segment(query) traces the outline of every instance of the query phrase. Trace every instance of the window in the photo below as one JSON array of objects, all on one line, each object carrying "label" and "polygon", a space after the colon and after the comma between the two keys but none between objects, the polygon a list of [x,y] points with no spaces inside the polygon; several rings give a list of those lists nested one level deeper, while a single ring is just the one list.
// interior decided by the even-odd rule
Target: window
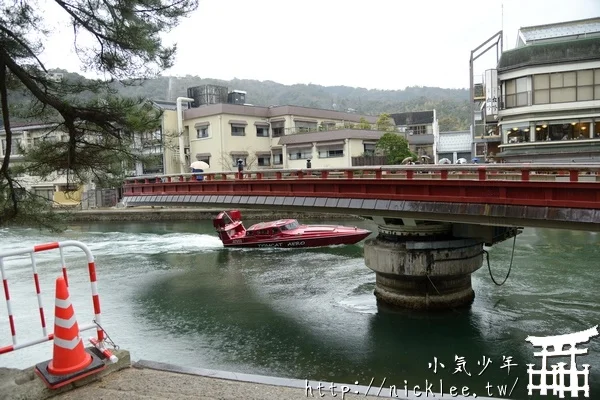
[{"label": "window", "polygon": [[[21,139],[12,139],[11,142],[11,155],[21,155],[21,148],[20,150],[21,143]],[[6,139],[2,139],[2,144],[3,154],[6,154],[7,143]]]},{"label": "window", "polygon": [[206,156],[202,155],[200,156],[196,156],[196,158],[198,161],[202,161],[205,162],[210,165],[210,156]]},{"label": "window", "polygon": [[328,158],[343,157],[344,155],[343,148],[337,147],[331,147],[329,148],[325,147],[319,149],[319,158]]},{"label": "window", "polygon": [[533,104],[540,104],[559,103],[581,101],[600,100],[600,69],[594,70],[584,70],[554,73],[550,74],[539,74],[533,76],[533,87],[534,91],[533,100]]},{"label": "window", "polygon": [[258,166],[270,166],[271,164],[271,159],[270,155],[264,154],[257,156],[257,162]]},{"label": "window", "polygon": [[527,106],[529,105],[529,93],[527,89],[527,77],[520,78],[509,80],[505,82],[505,108],[509,108]]},{"label": "window", "polygon": [[313,132],[318,130],[317,127],[317,122],[301,121],[296,120],[295,122],[296,132]]},{"label": "window", "polygon": [[231,129],[233,130],[231,132],[232,136],[245,136],[245,126],[240,126],[232,125]]},{"label": "window", "polygon": [[365,143],[363,144],[364,148],[364,154],[367,155],[371,155],[371,156],[375,154],[376,146],[376,144],[374,143]]},{"label": "window", "polygon": [[208,126],[204,126],[206,127],[200,127],[196,129],[197,134],[197,138],[207,138],[208,136]]},{"label": "window", "polygon": [[418,125],[414,126],[411,126],[406,129],[414,135],[428,134],[427,133],[427,126],[425,125]]},{"label": "window", "polygon": [[550,101],[550,78],[549,74],[542,74],[538,75],[533,75],[533,91],[534,89],[533,98],[533,104],[548,104]]},{"label": "window", "polygon": [[269,127],[267,126],[257,126],[256,129],[257,133],[257,137],[269,137]]},{"label": "window", "polygon": [[300,226],[297,220],[293,220],[293,221],[285,225],[281,226],[281,231],[292,230],[296,229]]},{"label": "window", "polygon": [[240,158],[243,162],[244,167],[248,166],[247,165],[247,157],[245,156],[236,155],[232,155],[232,165],[237,168],[237,163]]},{"label": "window", "polygon": [[277,122],[273,122],[271,123],[272,133],[272,137],[279,137],[284,135],[284,127],[285,123],[284,121],[281,121]]},{"label": "window", "polygon": [[282,165],[283,163],[283,158],[282,153],[273,153],[273,165]]},{"label": "window", "polygon": [[335,130],[336,125],[335,122],[322,122],[321,125],[321,129],[319,130],[326,131]]},{"label": "window", "polygon": [[307,148],[291,149],[288,154],[289,154],[289,159],[291,160],[306,159],[312,158],[312,148],[309,147]]},{"label": "window", "polygon": [[576,101],[576,72],[564,72],[562,73],[556,73],[550,74],[550,102],[553,103],[569,102]]}]

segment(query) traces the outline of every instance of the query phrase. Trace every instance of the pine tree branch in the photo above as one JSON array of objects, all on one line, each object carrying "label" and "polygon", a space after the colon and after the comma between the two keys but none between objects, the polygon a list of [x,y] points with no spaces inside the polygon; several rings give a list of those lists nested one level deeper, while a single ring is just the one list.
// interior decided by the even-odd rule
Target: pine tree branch
[{"label": "pine tree branch", "polygon": [[[6,72],[6,64],[0,60],[0,96],[1,110],[6,140],[6,147],[4,150],[4,157],[2,165],[0,168],[0,175],[2,175],[6,178],[8,185],[8,190],[12,203],[12,212],[10,217],[16,216],[18,212],[17,198],[12,178],[8,169],[12,147],[12,131],[10,127],[10,118],[8,106],[8,100],[6,80],[7,79]],[[5,213],[1,212],[0,217]]]}]

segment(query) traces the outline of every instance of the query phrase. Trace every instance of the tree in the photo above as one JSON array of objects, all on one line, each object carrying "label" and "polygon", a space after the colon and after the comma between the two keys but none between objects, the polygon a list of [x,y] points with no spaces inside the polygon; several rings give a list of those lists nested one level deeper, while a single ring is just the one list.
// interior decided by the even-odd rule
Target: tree
[{"label": "tree", "polygon": [[376,144],[376,148],[381,150],[382,154],[386,156],[389,163],[392,164],[400,164],[405,158],[410,157],[416,158],[416,156],[410,151],[408,141],[403,137],[393,132],[388,132],[383,134]]},{"label": "tree", "polygon": [[378,118],[377,122],[376,123],[377,130],[382,131],[389,132],[393,132],[395,131],[395,127],[392,122],[390,115],[386,113],[382,113]]},{"label": "tree", "polygon": [[[50,33],[44,27],[44,15],[35,2],[16,0],[0,0],[0,92],[1,116],[6,136],[5,156],[0,167],[0,226],[11,222],[48,224],[49,214],[32,212],[44,206],[35,196],[27,192],[19,181],[19,173],[45,177],[58,170],[69,170],[68,181],[78,183],[93,180],[100,184],[107,179],[112,179],[121,172],[124,161],[131,161],[138,156],[132,151],[133,133],[154,130],[157,126],[159,116],[144,99],[119,97],[116,84],[135,85],[155,76],[172,65],[176,47],[163,45],[160,35],[175,26],[179,20],[197,7],[197,0],[54,0],[55,5],[68,17],[72,26],[73,38],[64,38],[64,43],[72,43],[85,69],[107,77],[103,80],[65,79],[60,82],[54,81],[40,58],[44,42]],[[46,143],[25,152],[25,164],[11,166],[12,118],[40,122],[56,123],[56,129],[68,133],[68,140],[60,143]],[[26,107],[11,105],[8,92],[22,93],[31,103]]]},{"label": "tree", "polygon": [[359,121],[359,123],[358,128],[362,130],[371,130],[371,124],[363,117],[361,117]]}]

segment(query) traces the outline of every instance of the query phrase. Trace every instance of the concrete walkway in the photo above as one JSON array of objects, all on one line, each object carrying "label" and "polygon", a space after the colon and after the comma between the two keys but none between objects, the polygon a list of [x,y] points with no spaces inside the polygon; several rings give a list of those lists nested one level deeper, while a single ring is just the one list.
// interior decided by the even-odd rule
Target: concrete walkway
[{"label": "concrete walkway", "polygon": [[[412,400],[427,398],[437,398],[468,399],[462,396],[452,396],[448,393],[432,393],[426,396],[424,392],[417,396],[409,390],[407,397],[400,382],[397,391],[390,395],[390,387],[366,386],[336,383],[332,393],[331,382],[322,382],[255,375],[205,369],[181,367],[164,363],[142,360],[132,364],[128,352],[124,350],[114,352],[119,358],[119,362],[108,366],[106,370],[56,390],[48,390],[44,384],[34,373],[32,367],[26,370],[6,369],[0,368],[0,400],[44,400],[49,398],[63,400],[100,399],[151,400],[174,399],[243,399],[247,400],[278,399],[352,399],[365,398],[367,392],[369,398],[379,397]],[[503,400],[498,398],[476,397],[481,400]],[[321,383],[321,397],[318,387]]]}]

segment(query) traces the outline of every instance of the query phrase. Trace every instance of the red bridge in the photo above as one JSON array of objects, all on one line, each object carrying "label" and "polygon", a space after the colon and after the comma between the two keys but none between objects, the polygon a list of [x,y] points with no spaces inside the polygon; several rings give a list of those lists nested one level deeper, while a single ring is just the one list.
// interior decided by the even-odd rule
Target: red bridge
[{"label": "red bridge", "polygon": [[341,169],[276,170],[206,173],[201,177],[192,174],[128,179],[124,186],[124,201],[129,206],[153,205],[160,206],[207,206],[223,208],[270,209],[332,213],[368,216],[378,225],[378,236],[365,240],[364,249],[365,264],[376,273],[375,295],[379,301],[400,307],[424,309],[453,308],[470,304],[474,298],[470,274],[483,266],[484,244],[490,245],[518,235],[520,226],[600,231],[600,166],[519,164],[435,166],[434,165],[391,167],[365,167]]},{"label": "red bridge", "polygon": [[600,166],[521,164],[491,164],[487,165],[461,165],[447,166],[435,165],[391,167],[364,167],[341,169],[275,170],[205,173],[203,181],[198,181],[192,174],[180,175],[166,175],[128,179],[124,186],[124,196],[127,206],[155,205],[160,206],[184,206],[239,207],[251,209],[286,209],[292,211],[307,211],[378,216],[489,225],[543,227],[600,231]]}]

